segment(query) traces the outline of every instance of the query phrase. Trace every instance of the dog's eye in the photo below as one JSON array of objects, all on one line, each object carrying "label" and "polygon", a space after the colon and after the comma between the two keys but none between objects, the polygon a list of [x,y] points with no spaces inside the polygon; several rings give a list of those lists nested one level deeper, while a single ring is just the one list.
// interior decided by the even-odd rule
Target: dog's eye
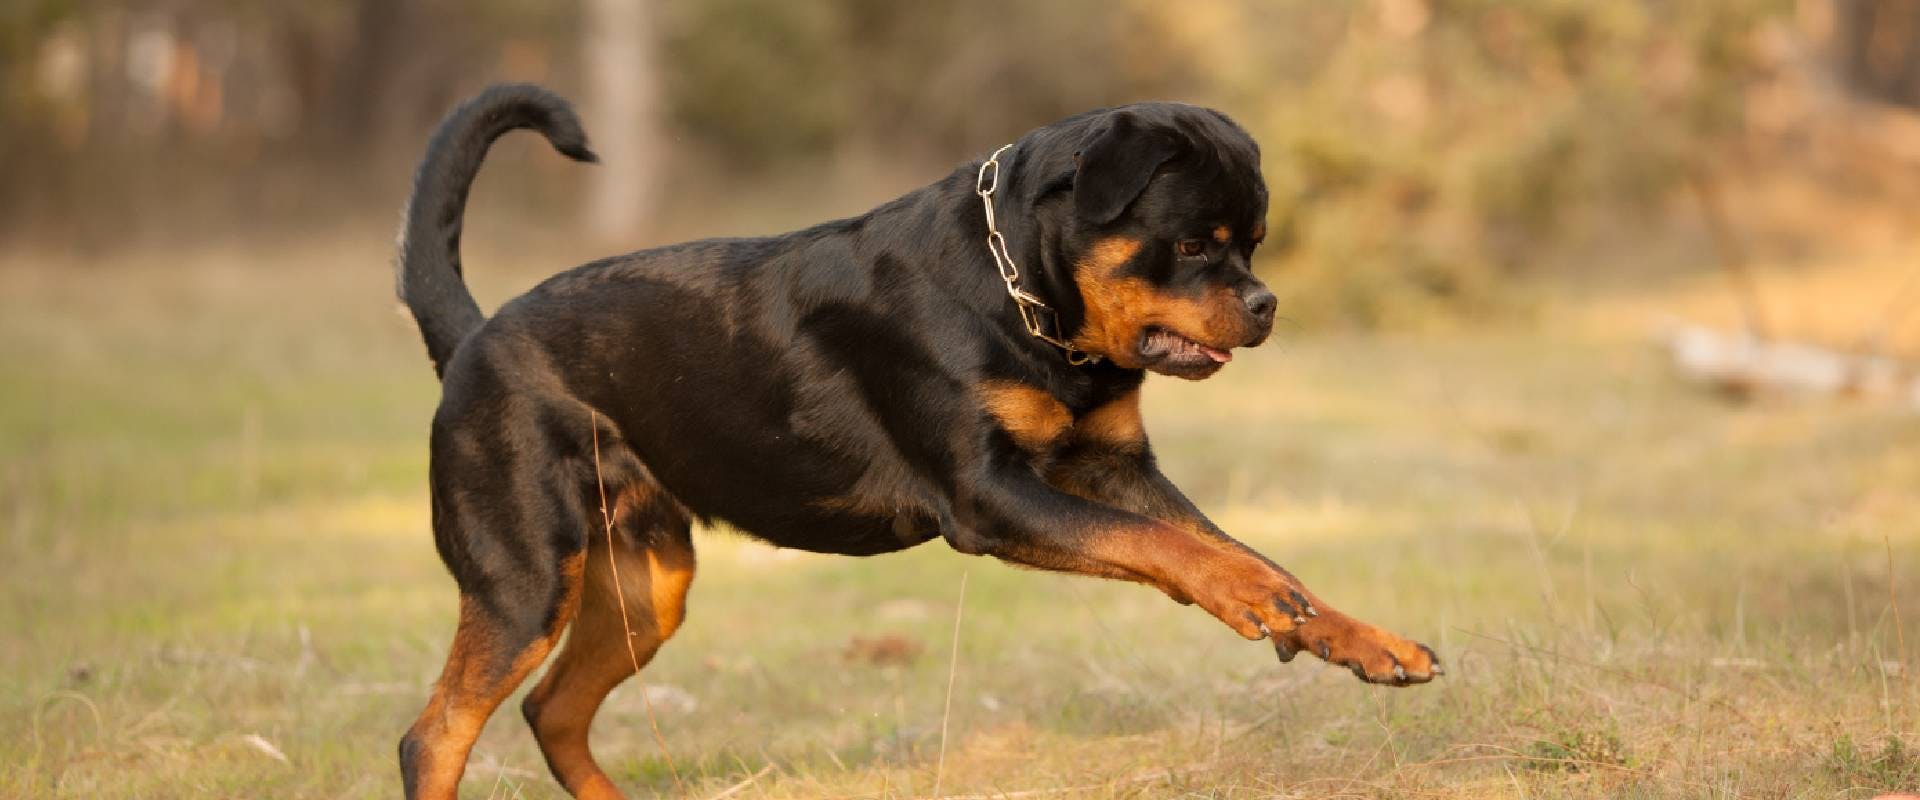
[{"label": "dog's eye", "polygon": [[1199,239],[1185,239],[1177,242],[1176,249],[1179,256],[1183,258],[1196,258],[1204,256],[1206,248],[1205,242]]}]

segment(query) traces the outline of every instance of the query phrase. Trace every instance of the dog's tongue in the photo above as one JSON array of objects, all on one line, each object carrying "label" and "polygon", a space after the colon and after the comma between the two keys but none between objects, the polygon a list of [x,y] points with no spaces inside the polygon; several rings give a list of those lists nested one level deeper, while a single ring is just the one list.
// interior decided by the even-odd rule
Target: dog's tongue
[{"label": "dog's tongue", "polygon": [[1200,350],[1217,363],[1223,364],[1231,361],[1232,355],[1230,351],[1221,350],[1201,345],[1196,344]]}]

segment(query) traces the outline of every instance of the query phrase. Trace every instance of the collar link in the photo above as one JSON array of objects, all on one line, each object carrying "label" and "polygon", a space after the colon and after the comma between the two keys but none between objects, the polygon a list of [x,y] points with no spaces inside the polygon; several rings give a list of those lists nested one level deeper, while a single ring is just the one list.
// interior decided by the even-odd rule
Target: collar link
[{"label": "collar link", "polygon": [[1058,312],[1035,295],[1021,288],[1019,271],[1008,249],[1005,238],[997,228],[993,196],[997,188],[1001,169],[1000,156],[1014,145],[1010,143],[1000,147],[982,164],[976,179],[975,193],[982,199],[988,232],[986,243],[1005,285],[1008,294],[1015,304],[1024,325],[1031,336],[1054,346],[1062,351],[1068,363],[1075,366],[1099,362],[1101,357],[1082,350],[1066,340]]}]

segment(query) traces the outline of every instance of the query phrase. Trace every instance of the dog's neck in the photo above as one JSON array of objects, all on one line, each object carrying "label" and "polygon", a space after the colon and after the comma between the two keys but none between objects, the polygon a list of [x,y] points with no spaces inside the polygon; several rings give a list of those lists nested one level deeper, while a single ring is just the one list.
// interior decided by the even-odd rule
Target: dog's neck
[{"label": "dog's neck", "polygon": [[[998,224],[998,194],[1003,175],[1010,173],[1011,156],[1002,157],[1015,146],[1010,143],[999,148],[979,166],[974,193],[982,200],[982,215],[987,230],[984,245],[1029,336],[1059,349],[1070,365],[1077,366],[1099,362],[1103,357],[1082,350],[1069,340],[1070,333],[1056,308],[1027,286],[1039,284],[1048,259],[1048,237],[1043,235],[1034,237],[1040,242],[1039,259],[1028,263],[1039,265],[1033,278],[1028,278],[1019,265],[1020,261]],[[1010,177],[1007,192],[1012,193]],[[1030,201],[1026,210],[1032,211]]]},{"label": "dog's neck", "polygon": [[[1064,351],[1030,335],[986,245],[987,227],[982,203],[976,192],[980,160],[960,165],[943,178],[862,215],[867,226],[882,226],[901,232],[891,253],[899,263],[922,272],[966,312],[988,319],[1038,365],[1078,372],[1082,367],[1068,363]],[[1072,152],[1054,153],[1065,137],[1034,141],[1045,129],[1023,138],[1003,156],[1005,170],[995,194],[996,222],[1020,271],[1020,285],[1056,311],[1062,337],[1070,341],[1084,322],[1084,303],[1073,279],[1071,213]]]}]

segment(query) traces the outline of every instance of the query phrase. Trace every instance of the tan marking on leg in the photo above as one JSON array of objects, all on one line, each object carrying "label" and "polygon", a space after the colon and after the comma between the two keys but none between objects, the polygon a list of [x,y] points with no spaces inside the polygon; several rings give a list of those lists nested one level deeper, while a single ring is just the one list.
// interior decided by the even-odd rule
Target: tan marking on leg
[{"label": "tan marking on leg", "polygon": [[1272,602],[1304,589],[1290,576],[1234,542],[1203,530],[1197,521],[1157,521],[1087,532],[1077,542],[1078,562],[1037,566],[1105,577],[1118,577],[1152,585],[1178,602],[1196,604],[1247,639],[1262,639],[1261,625],[1276,633],[1289,633],[1298,626]]},{"label": "tan marking on leg", "polygon": [[[1089,536],[1082,551],[1094,563],[1115,566],[1166,593],[1178,602],[1197,604],[1247,639],[1273,638],[1294,652],[1305,650],[1333,664],[1349,668],[1365,681],[1393,685],[1422,684],[1439,674],[1433,652],[1418,643],[1349,616],[1333,608],[1281,570],[1232,543],[1186,525],[1167,524],[1098,532]],[[1291,602],[1296,592],[1317,614],[1295,619]],[[1274,604],[1276,599],[1290,602],[1286,611]]]},{"label": "tan marking on leg", "polygon": [[[694,573],[694,555],[686,528],[648,531],[644,549],[623,536],[614,538],[620,588],[617,593],[604,538],[591,539],[579,611],[559,657],[523,703],[523,712],[556,779],[575,796],[587,800],[617,800],[623,796],[593,758],[589,744],[590,725],[608,694],[633,674],[635,656],[644,667],[679,624],[684,614],[684,598]],[[627,604],[625,624],[616,598],[623,594]],[[632,626],[633,654],[627,650],[628,624]],[[660,493],[658,503],[670,499]]]},{"label": "tan marking on leg", "polygon": [[584,554],[576,554],[561,564],[568,586],[559,611],[549,631],[514,655],[504,672],[495,674],[501,653],[500,633],[473,600],[463,595],[454,640],[445,666],[425,709],[409,731],[409,737],[420,744],[422,763],[415,763],[415,799],[452,800],[456,795],[469,753],[491,714],[550,653],[554,643],[573,617],[580,591],[580,574]]},{"label": "tan marking on leg", "polygon": [[1229,577],[1221,572],[1228,567],[1218,557],[1223,551],[1205,537],[1200,537],[1178,525],[1157,522],[1141,527],[1099,532],[1089,537],[1088,550],[1100,560],[1119,565],[1146,578],[1148,582],[1183,603],[1195,602],[1194,585],[1204,586]]},{"label": "tan marking on leg", "polygon": [[650,604],[658,636],[663,640],[673,635],[685,618],[685,599],[695,572],[693,550],[655,548],[648,551],[648,564],[650,587]]},{"label": "tan marking on leg", "polygon": [[1051,449],[1054,443],[1072,424],[1072,413],[1048,392],[1039,388],[1012,381],[993,380],[980,383],[979,392],[984,406],[1021,448],[1031,453],[1043,453]]}]

